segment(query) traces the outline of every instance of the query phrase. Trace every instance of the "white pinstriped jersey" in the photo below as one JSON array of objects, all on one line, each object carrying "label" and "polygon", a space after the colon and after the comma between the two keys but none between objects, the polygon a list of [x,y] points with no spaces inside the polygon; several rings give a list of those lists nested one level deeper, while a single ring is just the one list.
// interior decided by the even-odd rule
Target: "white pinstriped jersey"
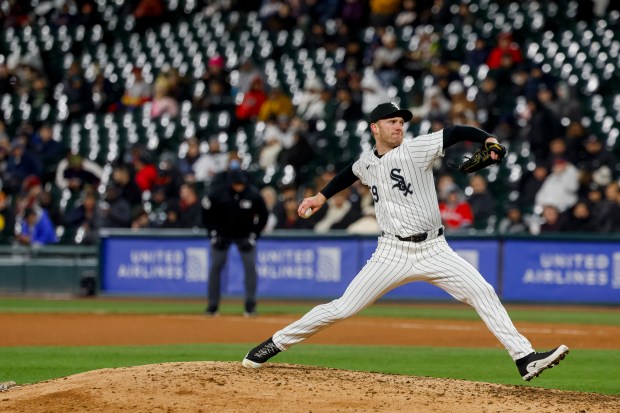
[{"label": "white pinstriped jersey", "polygon": [[435,160],[443,155],[443,130],[437,132],[412,138],[405,138],[400,146],[391,150],[380,158],[374,154],[374,149],[365,151],[353,165],[353,172],[362,182],[370,188],[375,201],[375,208],[378,225],[384,232],[405,237],[434,230],[442,226],[432,167]]}]

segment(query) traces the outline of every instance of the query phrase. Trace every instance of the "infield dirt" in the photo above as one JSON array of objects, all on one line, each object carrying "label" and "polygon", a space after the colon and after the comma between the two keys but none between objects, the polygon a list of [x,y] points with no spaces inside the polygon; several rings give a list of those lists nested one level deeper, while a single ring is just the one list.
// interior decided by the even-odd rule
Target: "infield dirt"
[{"label": "infield dirt", "polygon": [[[244,369],[238,362],[200,362],[170,363],[124,368],[98,370],[44,382],[14,387],[0,394],[0,411],[17,413],[60,412],[206,412],[212,413],[278,412],[456,412],[463,413],[548,412],[577,413],[620,412],[620,397],[596,394],[423,377],[391,375],[282,364],[276,362],[257,370]],[[43,345],[104,345],[226,342],[247,343],[249,348],[296,318],[288,316],[259,317],[251,319],[235,316],[215,317],[160,315],[0,314],[0,325],[12,334],[0,337],[0,346]],[[499,347],[498,343],[481,322],[353,317],[307,340],[314,343]],[[574,350],[581,348],[620,348],[620,327],[556,324],[517,323],[518,328],[530,338],[538,349],[565,342]]]}]

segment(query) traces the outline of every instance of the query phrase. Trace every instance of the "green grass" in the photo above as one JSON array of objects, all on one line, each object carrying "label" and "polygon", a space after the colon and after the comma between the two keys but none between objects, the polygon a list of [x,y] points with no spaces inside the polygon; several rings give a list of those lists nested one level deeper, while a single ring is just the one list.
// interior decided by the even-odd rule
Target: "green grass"
[{"label": "green grass", "polygon": [[[496,349],[447,348],[380,346],[337,346],[302,344],[278,356],[276,362],[305,364],[345,369],[422,376],[443,377],[485,382],[542,387],[620,395],[620,350],[573,350],[561,367],[544,373],[542,378],[526,383],[521,380],[512,361],[504,350]],[[12,380],[21,383],[31,383],[97,369],[167,362],[208,360],[219,361],[238,361],[248,349],[246,344],[187,344],[183,345],[124,346],[4,347],[0,347],[0,381]],[[195,298],[181,299],[137,299],[100,297],[95,299],[0,298],[0,313],[102,313],[125,314],[201,314],[205,306],[204,301]],[[508,310],[513,320],[543,323],[576,323],[598,325],[620,325],[619,311],[614,308],[563,307],[546,306],[532,309],[513,304]],[[435,319],[479,320],[478,315],[469,307],[456,303],[452,305],[414,305],[380,302],[361,313],[365,316]],[[303,314],[314,306],[315,302],[284,303],[260,302],[259,309],[262,315]],[[239,314],[242,308],[241,303],[226,302],[221,309],[222,314]]]},{"label": "green grass", "polygon": [[[463,379],[465,380],[620,395],[620,370],[609,366],[620,366],[620,351],[593,350],[573,351],[559,367],[546,372],[540,377],[528,383],[521,380],[513,363],[504,350],[488,349],[413,347],[393,346],[385,347],[302,344],[278,356],[272,361],[282,363],[294,363],[363,371],[370,371],[397,374]],[[248,349],[248,345],[232,344],[188,344],[180,345],[130,346],[0,347],[0,381],[14,380],[18,383],[31,383],[97,369],[179,361],[238,361]]]},{"label": "green grass", "polygon": [[[205,308],[205,303],[194,298],[183,300],[146,299],[131,301],[127,299],[63,299],[1,298],[0,303],[0,313],[99,313],[122,314],[201,314]],[[523,309],[516,305],[507,307],[513,321],[549,323],[576,323],[596,325],[620,325],[620,312],[590,311],[586,308],[577,307],[569,312],[565,309],[556,310],[552,305],[542,311],[538,309]],[[427,308],[416,306],[400,305],[393,303],[378,303],[363,311],[360,315],[374,317],[419,318],[430,319],[480,320],[478,314],[469,307],[458,304],[443,307],[431,306]],[[312,308],[316,303],[303,301],[298,304],[265,302],[259,303],[259,311],[264,315],[293,314],[303,314]],[[226,314],[239,314],[242,308],[241,304],[222,304],[221,313]]]}]

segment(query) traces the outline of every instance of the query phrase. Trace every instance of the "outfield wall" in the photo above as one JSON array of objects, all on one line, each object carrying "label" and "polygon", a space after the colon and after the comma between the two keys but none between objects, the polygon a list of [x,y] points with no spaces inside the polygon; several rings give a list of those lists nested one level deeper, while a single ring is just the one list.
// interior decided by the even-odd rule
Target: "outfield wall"
[{"label": "outfield wall", "polygon": [[[620,238],[597,239],[524,237],[509,238],[449,236],[448,241],[455,251],[480,271],[488,282],[496,288],[502,298],[506,301],[620,304]],[[121,295],[205,296],[209,261],[209,244],[204,234],[156,236],[147,237],[109,231],[102,239],[100,253],[100,280],[102,293]],[[329,298],[339,296],[372,254],[376,246],[376,237],[356,237],[344,235],[326,237],[313,234],[287,235],[262,237],[257,246],[257,268],[259,276],[258,297],[281,298]],[[239,297],[243,296],[243,271],[237,250],[233,247],[223,273],[223,292],[225,296]],[[436,287],[426,283],[412,283],[398,288],[389,293],[386,298],[403,300],[412,299],[448,299],[448,295]]]},{"label": "outfield wall", "polygon": [[[20,294],[27,293],[63,293],[82,296],[89,291],[95,281],[95,293],[110,295],[143,296],[205,297],[209,263],[210,246],[204,232],[158,231],[136,232],[128,231],[103,231],[99,247],[54,246],[32,249],[26,248],[0,247],[0,293]],[[523,237],[500,238],[485,236],[448,235],[448,241],[457,253],[480,271],[488,282],[494,286],[503,300],[517,302],[584,303],[620,304],[620,238],[616,238]],[[376,247],[377,237],[357,237],[341,234],[321,236],[311,233],[287,233],[262,237],[257,247],[258,295],[263,298],[308,299],[326,299],[338,297],[370,257]],[[411,283],[389,292],[385,299],[406,300],[443,300],[451,298],[438,288],[426,283]],[[230,297],[243,297],[243,271],[237,250],[232,246],[228,262],[223,271],[223,295]]]}]

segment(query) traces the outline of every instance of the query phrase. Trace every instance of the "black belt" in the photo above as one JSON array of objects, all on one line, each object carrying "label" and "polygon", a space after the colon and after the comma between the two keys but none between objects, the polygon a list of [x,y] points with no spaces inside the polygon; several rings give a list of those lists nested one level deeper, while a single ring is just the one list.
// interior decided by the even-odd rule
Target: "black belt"
[{"label": "black belt", "polygon": [[[415,242],[418,243],[426,240],[432,233],[433,232],[427,232],[425,233],[417,234],[407,237],[403,237],[396,235],[394,236],[401,241],[411,242]],[[442,236],[444,232],[444,228],[442,225],[437,231],[437,237]],[[386,235],[383,231],[381,235]]]}]

